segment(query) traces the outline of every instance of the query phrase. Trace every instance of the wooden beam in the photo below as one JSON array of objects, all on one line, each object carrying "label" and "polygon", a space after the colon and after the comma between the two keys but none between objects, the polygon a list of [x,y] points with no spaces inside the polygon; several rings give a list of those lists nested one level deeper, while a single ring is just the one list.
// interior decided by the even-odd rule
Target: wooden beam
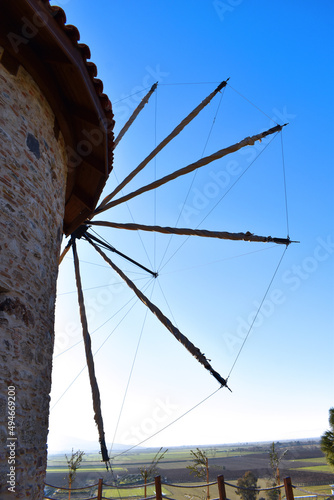
[{"label": "wooden beam", "polygon": [[1,56],[1,63],[10,74],[16,76],[20,65],[16,58],[15,58],[8,52],[5,48]]}]

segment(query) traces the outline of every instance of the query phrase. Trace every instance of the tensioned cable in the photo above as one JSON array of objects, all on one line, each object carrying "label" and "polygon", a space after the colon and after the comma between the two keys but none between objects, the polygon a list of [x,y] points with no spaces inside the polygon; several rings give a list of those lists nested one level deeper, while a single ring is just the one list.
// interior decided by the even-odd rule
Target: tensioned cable
[{"label": "tensioned cable", "polygon": [[[150,258],[145,245],[141,236],[140,232],[138,232],[138,236],[139,238],[145,253],[149,263],[149,264],[153,270],[154,268]],[[128,202],[125,203],[125,204],[130,215],[132,222],[135,223],[135,220],[133,216],[130,208]],[[119,185],[119,181],[115,172],[113,171],[117,184],[118,185]],[[123,193],[123,190],[120,192]]]},{"label": "tensioned cable", "polygon": [[258,159],[261,155],[270,145],[274,140],[277,137],[278,133],[275,133],[269,141],[256,157],[250,164],[242,173],[224,194],[220,199],[212,208],[208,213],[201,221],[197,227],[205,221],[213,211],[233,188],[239,181],[249,169]]},{"label": "tensioned cable", "polygon": [[[90,291],[96,289],[105,288],[123,284],[123,282],[119,281],[121,282],[117,282],[109,284],[92,287],[87,288],[83,288],[83,291]],[[65,292],[59,293],[57,293],[57,297],[71,294],[76,293],[76,290],[72,291]],[[138,278],[133,279],[133,281],[141,281],[148,278],[147,277],[146,274],[144,277]]]},{"label": "tensioned cable", "polygon": [[289,223],[288,210],[287,191],[286,180],[285,161],[283,143],[283,135],[281,130],[281,141],[282,159],[283,176],[284,182],[284,186],[285,202],[286,216],[287,234],[289,238]]},{"label": "tensioned cable", "polygon": [[[103,242],[105,243],[107,250],[111,250],[125,259],[131,262],[135,265],[143,269],[147,272],[153,274],[154,274],[151,270],[147,268],[138,262],[135,261],[127,255],[119,251],[114,247],[104,238],[99,235],[95,230],[90,227],[92,233],[93,231],[100,241],[95,240],[97,244],[97,246],[102,247],[103,247]],[[142,272],[138,272],[137,270],[137,274],[141,274],[141,275],[145,274]],[[91,236],[93,240],[94,238],[91,234],[90,236]]]},{"label": "tensioned cable", "polygon": [[260,108],[251,101],[238,91],[235,89],[229,84],[228,84],[231,89],[239,95],[250,104],[267,117],[272,121],[278,125],[278,124],[273,118],[268,115]]},{"label": "tensioned cable", "polygon": [[133,96],[143,92],[149,89],[151,87],[149,86],[147,87],[142,89],[121,99],[117,100],[119,101],[114,101],[112,104],[114,105],[127,99],[131,98]]},{"label": "tensioned cable", "polygon": [[177,323],[171,309],[164,292],[161,286],[160,280],[158,280],[158,283],[159,287],[164,299],[170,314],[176,327],[178,327]]},{"label": "tensioned cable", "polygon": [[122,452],[113,456],[111,459],[114,459],[124,454],[141,445],[150,439],[154,437],[178,421],[191,412],[210,398],[220,390],[221,390],[223,386],[221,386],[213,392],[191,408],[174,420],[165,426],[161,429],[137,444]]},{"label": "tensioned cable", "polygon": [[[108,266],[102,264],[98,264],[96,263],[83,260],[80,259],[80,263],[83,263],[96,266],[98,267],[102,267],[106,269],[108,269]],[[71,257],[66,257],[66,260],[71,260],[73,263],[73,258]]]},{"label": "tensioned cable", "polygon": [[[157,102],[158,94],[158,90],[157,88],[155,95],[155,104],[154,125],[154,149],[156,149],[157,145],[157,124],[158,100]],[[157,217],[157,192],[158,191],[154,190],[154,225],[156,225]],[[154,268],[152,269],[156,269],[156,234],[155,232],[153,237],[154,243],[154,255],[153,260]],[[157,156],[155,156],[154,159],[154,179],[156,182],[157,178]]]},{"label": "tensioned cable", "polygon": [[[108,336],[100,346],[95,352],[93,355],[93,357],[97,354],[110,337],[116,330],[130,312],[133,308],[138,302],[138,299],[125,314],[118,323]],[[87,367],[87,365],[85,365],[82,369],[72,381],[70,384],[61,395],[51,408],[51,410],[54,408],[63,397],[78,378],[81,374]],[[149,286],[153,280],[153,278],[151,279],[144,290],[146,291]]]},{"label": "tensioned cable", "polygon": [[[125,403],[133,372],[142,337],[147,318],[148,313],[148,309],[146,307],[146,309],[142,326],[141,330],[137,344],[133,360],[129,375],[122,402],[118,418],[116,425],[114,434],[110,450],[110,454],[112,453],[112,449],[114,445],[120,421]],[[150,299],[151,299],[153,294],[155,282],[154,280],[153,285],[151,292]]]},{"label": "tensioned cable", "polygon": [[[91,334],[92,335],[95,333],[104,326],[110,321],[118,314],[131,302],[135,300],[135,296],[132,296],[125,304],[108,319],[94,330]],[[54,357],[54,359],[55,359],[59,357],[73,348],[82,343],[82,338],[81,340],[71,346]],[[149,284],[145,284],[146,288],[144,286],[145,291]]]},{"label": "tensioned cable", "polygon": [[[225,87],[224,87],[220,97],[216,112],[213,119],[202,153],[201,158],[203,157],[205,152],[215,124],[216,120],[221,104],[225,91]],[[199,170],[196,170],[193,175],[193,177],[188,190],[185,197],[183,204],[179,212],[179,214],[174,227],[176,227],[181,217],[184,208],[189,196]],[[173,235],[171,235],[163,255],[161,259],[160,264],[158,271],[162,268],[163,261],[166,255],[172,240]]]},{"label": "tensioned cable", "polygon": [[281,129],[281,126],[275,127],[259,135],[247,138],[240,143],[231,146],[226,150],[221,150],[206,158],[201,160],[201,164],[197,162],[164,177],[158,181],[151,183],[123,196],[113,200],[112,199],[145,168],[152,159],[178,135],[179,135],[186,126],[203,110],[222,88],[226,86],[227,80],[222,82],[179,123],[160,143],[155,149],[138,164],[108,196],[108,200],[112,200],[102,206],[96,208],[93,214],[101,213],[142,193],[157,187],[157,182],[161,185],[181,175],[183,175],[212,161],[221,155],[224,156],[230,152],[234,148],[239,149],[247,144],[253,144],[257,140],[264,137],[269,134],[274,133],[274,129]]},{"label": "tensioned cable", "polygon": [[[222,196],[218,201],[207,214],[198,224],[196,227],[196,229],[199,227],[216,208],[232,189],[241,179],[251,167],[260,156],[267,148],[275,138],[277,135],[276,133],[265,146],[263,150],[259,152],[259,153],[256,157],[250,164],[240,175],[235,181]],[[161,268],[160,267],[159,272],[166,266],[175,255],[183,246],[188,240],[191,236],[187,236],[182,243],[174,252]]]},{"label": "tensioned cable", "polygon": [[244,253],[233,256],[227,257],[209,262],[204,263],[188,267],[183,267],[182,269],[170,271],[162,273],[159,273],[159,276],[165,276],[171,274],[177,273],[186,272],[190,270],[195,269],[202,267],[208,266],[229,260],[231,260],[249,255],[260,252],[267,251],[274,248],[279,248],[277,244],[272,246],[263,248],[249,252]]},{"label": "tensioned cable", "polygon": [[252,322],[245,338],[233,363],[229,373],[227,379],[230,377],[231,373],[234,368],[237,361],[242,351],[251,331],[260,311],[270,289],[276,275],[280,266],[287,249],[287,246],[286,246],[278,263],[271,279],[260,304]]},{"label": "tensioned cable", "polygon": [[190,82],[172,83],[162,83],[158,85],[163,86],[170,86],[187,85],[201,85],[212,84],[216,84],[221,83],[218,81],[214,81],[216,82]]}]

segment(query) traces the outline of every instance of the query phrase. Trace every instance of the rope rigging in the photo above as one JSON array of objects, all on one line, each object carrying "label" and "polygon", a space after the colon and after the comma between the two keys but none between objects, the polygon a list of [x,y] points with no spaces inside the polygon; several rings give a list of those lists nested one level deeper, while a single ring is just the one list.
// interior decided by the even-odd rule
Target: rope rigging
[{"label": "rope rigging", "polygon": [[[133,372],[137,357],[145,326],[148,312],[148,309],[146,309],[143,323],[141,329],[135,352],[132,363],[128,379],[123,398],[116,425],[112,442],[110,449],[110,454],[112,453],[112,449],[114,445],[119,425],[123,411],[125,403]],[[153,293],[154,287],[154,283],[151,292],[151,298]]]},{"label": "rope rigging", "polygon": [[[93,358],[99,352],[109,339],[113,335],[120,325],[125,319],[132,310],[136,304],[135,301],[128,310],[119,321],[106,338],[95,352],[94,351]],[[88,367],[85,365],[79,372],[55,402],[52,406],[51,409],[55,407],[68,391],[74,383],[84,371]],[[132,297],[127,303],[122,306],[120,310],[116,313],[99,327],[93,331],[91,335],[95,333],[97,330],[103,326],[115,316],[131,302],[133,301],[135,297]],[[58,355],[56,358],[67,352],[81,343],[84,340],[81,340]],[[144,287],[145,293],[147,289],[150,285],[151,282]]]},{"label": "rope rigging", "polygon": [[[137,230],[157,232],[165,234],[169,234],[193,236],[198,236],[208,238],[214,238],[238,241],[260,242],[273,243],[287,245],[294,242],[289,239],[291,238],[282,238],[267,236],[261,236],[255,235],[249,232],[243,233],[234,233],[219,231],[212,231],[200,229],[180,228],[176,228],[156,226],[149,226],[141,224],[121,223],[102,221],[91,221],[90,224],[95,225],[130,230]],[[93,236],[92,239],[96,239]]]},{"label": "rope rigging", "polygon": [[262,140],[265,137],[281,130],[286,124],[273,127],[264,132],[245,138],[241,141],[230,146],[222,149],[211,155],[203,158],[166,176],[122,197],[108,203],[102,208],[98,207],[95,211],[94,214],[100,213],[131,199],[139,195],[157,188],[179,177],[187,174],[214,161],[237,151],[247,146],[254,145],[256,141]]},{"label": "rope rigging", "polygon": [[[215,114],[213,118],[211,126],[208,134],[206,140],[202,153],[201,158],[203,157],[210,139],[221,105],[225,92],[226,88],[225,86],[221,94]],[[178,216],[174,225],[175,228],[177,226],[182,214],[185,207],[187,201],[191,192],[192,187],[195,181],[198,171],[199,170],[195,170],[187,192],[184,198],[183,204],[180,208]],[[166,256],[172,241],[174,235],[171,235],[160,262],[160,269]]]},{"label": "rope rigging", "polygon": [[105,210],[109,207],[107,202],[109,201],[127,185],[155,156],[170,142],[196,117],[199,113],[213,98],[217,93],[227,85],[227,80],[219,85],[216,89],[193,110],[158,146],[156,146],[152,152],[116,187],[112,193],[105,198],[99,207],[95,210],[94,214]]},{"label": "rope rigging", "polygon": [[[150,225],[105,221],[88,220],[75,231],[61,254],[59,262],[60,264],[72,246],[79,304],[87,364],[92,391],[94,414],[94,418],[98,428],[102,457],[108,469],[109,457],[105,441],[99,389],[96,380],[93,355],[91,348],[91,339],[89,334],[80,275],[79,262],[76,246],[76,239],[85,239],[105,261],[122,279],[134,293],[137,298],[147,307],[144,323],[141,331],[116,427],[113,442],[114,442],[124,405],[142,335],[148,308],[170,332],[210,373],[219,382],[220,387],[215,391],[175,420],[141,442],[114,456],[114,458],[125,453],[142,444],[175,423],[216,393],[223,387],[230,389],[227,384],[228,380],[243,349],[262,306],[280,266],[288,246],[296,241],[290,241],[286,181],[282,133],[281,142],[286,216],[287,238],[255,235],[249,232],[243,233],[232,233],[225,231],[209,231],[197,227],[208,217],[208,213],[195,229],[171,227],[164,227],[156,225],[156,207],[154,211],[154,224]],[[100,226],[133,231],[141,231],[173,235],[194,236],[242,241],[273,243],[286,246],[274,272],[254,319],[238,352],[226,380],[213,368],[205,356],[162,312],[105,253],[102,249],[111,251],[148,273],[154,278],[158,278],[158,273],[141,264],[118,250],[98,235],[92,235],[92,226]],[[281,132],[285,124],[276,126],[258,134],[246,138],[226,148],[222,149],[191,164],[144,186],[117,199],[113,199],[152,159],[156,160],[156,155],[194,119],[198,114],[213,98],[216,94],[226,87],[228,79],[223,82],[186,117],[160,144],[156,145],[152,152],[107,196],[103,200],[91,216],[92,219],[98,214],[132,199],[143,193],[153,190],[177,178],[192,172],[196,175],[197,169],[247,146],[251,146],[267,136]],[[144,97],[116,138],[115,148],[135,119],[157,89],[156,82]],[[209,213],[214,209],[256,160],[254,160],[215,205]],[[83,369],[66,390],[67,391],[82,372]],[[155,135],[157,117],[155,112]],[[155,239],[154,241],[154,263],[155,261]],[[256,105],[245,99],[258,109]]]},{"label": "rope rigging", "polygon": [[[217,207],[227,195],[235,186],[252,166],[260,156],[266,150],[277,135],[277,132],[265,146],[258,154],[255,158],[248,166],[231,185],[209,211],[201,220],[197,225],[196,229],[204,222]],[[188,236],[180,245],[168,259],[159,269],[159,273],[163,269],[183,246],[187,241],[190,236]]]},{"label": "rope rigging", "polygon": [[225,379],[221,377],[219,373],[214,370],[205,356],[195,345],[177,329],[165,315],[161,312],[159,308],[152,303],[136,286],[106,255],[93,241],[90,237],[86,235],[87,240],[104,259],[119,275],[133,291],[137,296],[151,311],[182,345],[205,367],[222,386],[227,386]]}]

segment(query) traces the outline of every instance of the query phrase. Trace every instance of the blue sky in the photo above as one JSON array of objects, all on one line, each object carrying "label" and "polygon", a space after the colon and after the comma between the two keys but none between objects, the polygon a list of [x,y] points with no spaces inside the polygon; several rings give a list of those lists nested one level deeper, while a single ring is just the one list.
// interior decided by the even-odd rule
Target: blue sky
[{"label": "blue sky", "polygon": [[[162,432],[144,442],[149,446],[192,445],[317,437],[327,428],[328,411],[334,402],[333,342],[334,252],[333,215],[334,9],[332,1],[250,2],[243,0],[183,2],[118,2],[101,0],[93,5],[86,0],[53,1],[64,8],[68,23],[78,26],[82,42],[88,44],[107,93],[113,104],[116,135],[150,86],[158,80],[158,90],[116,150],[114,168],[104,192],[105,196],[220,82],[229,77],[229,85],[123,192],[128,192],[229,145],[275,125],[290,122],[282,134],[216,162],[158,189],[104,213],[95,219],[148,224],[174,225],[287,237],[283,164],[285,169],[289,235],[300,243],[289,246],[242,350],[242,344],[284,251],[284,247],[265,244],[175,237],[127,232],[114,229],[96,230],[114,246],[160,273],[156,281],[117,257],[115,262],[211,360],[213,367],[228,380],[233,393],[219,387],[216,381],[157,321],[83,241],[78,244],[90,328],[95,356],[96,370],[101,393],[107,441],[132,445],[150,437],[212,394],[210,398]],[[68,388],[85,364],[83,343],[65,351],[81,339],[71,256],[62,263],[59,276],[56,322],[56,340],[50,422],[50,452],[82,439],[97,442],[88,378],[86,371]]]}]

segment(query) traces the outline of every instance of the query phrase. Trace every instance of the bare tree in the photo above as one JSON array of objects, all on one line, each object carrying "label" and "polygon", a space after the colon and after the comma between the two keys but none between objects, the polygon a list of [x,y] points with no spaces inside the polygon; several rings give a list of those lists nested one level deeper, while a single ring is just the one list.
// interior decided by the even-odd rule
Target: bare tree
[{"label": "bare tree", "polygon": [[206,479],[207,485],[207,500],[211,499],[210,498],[209,487],[209,471],[208,458],[206,453],[198,448],[196,448],[196,451],[190,450],[193,457],[193,464],[186,467],[190,470],[190,473],[200,478]]},{"label": "bare tree", "polygon": [[158,463],[161,461],[168,449],[166,449],[163,453],[162,450],[163,448],[161,447],[154,457],[151,463],[147,466],[141,467],[139,468],[141,476],[143,477],[144,481],[144,496],[146,499],[147,493],[147,482],[148,480],[153,478],[155,475],[157,471]]},{"label": "bare tree", "polygon": [[77,450],[79,451],[74,452],[72,447],[72,453],[69,459],[65,453],[65,455],[69,471],[68,475],[69,491],[69,495],[68,499],[70,500],[71,496],[71,491],[72,483],[74,482],[77,470],[80,467],[83,456],[86,453],[83,451]]},{"label": "bare tree", "polygon": [[[281,462],[283,458],[286,454],[288,450],[286,450],[280,454],[278,452],[275,447],[275,443],[273,442],[270,448],[269,455],[269,460],[272,471],[273,482],[273,486],[280,486],[280,474],[279,467]],[[281,490],[272,490],[270,494],[270,500],[274,500],[278,499],[281,500]]]}]

